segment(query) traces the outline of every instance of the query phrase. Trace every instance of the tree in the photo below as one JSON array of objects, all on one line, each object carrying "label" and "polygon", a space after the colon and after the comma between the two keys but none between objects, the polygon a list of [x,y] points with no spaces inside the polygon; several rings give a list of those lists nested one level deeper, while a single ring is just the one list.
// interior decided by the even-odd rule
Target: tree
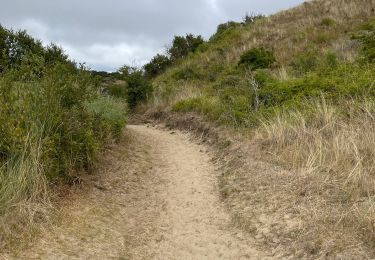
[{"label": "tree", "polygon": [[198,47],[205,42],[204,41],[202,37],[203,36],[195,36],[192,34],[187,34],[186,37],[182,36],[175,36],[171,46],[167,51],[172,61],[175,61],[181,58],[185,57],[191,52],[195,52]]},{"label": "tree", "polygon": [[159,54],[157,54],[150,62],[145,65],[144,64],[145,76],[148,78],[153,78],[162,73],[171,65],[171,61],[168,56]]},{"label": "tree", "polygon": [[152,92],[152,86],[149,81],[145,78],[144,71],[135,67],[130,66],[126,65],[119,69],[119,73],[121,74],[123,81],[124,79],[127,83],[126,97],[129,108],[133,109],[140,103],[147,100]]},{"label": "tree", "polygon": [[70,63],[68,55],[66,55],[63,49],[57,45],[52,43],[49,45],[48,45],[44,52],[44,57],[47,64],[66,63],[66,64]]},{"label": "tree", "polygon": [[[19,68],[22,62],[26,60],[31,63],[39,58],[43,60],[49,65],[54,65],[58,63],[62,63],[69,66],[73,69],[77,68],[74,62],[70,61],[68,57],[61,48],[54,44],[50,44],[49,46],[45,47],[43,46],[41,41],[35,39],[28,35],[26,31],[20,31],[14,32],[13,30],[9,30],[5,28],[0,25],[0,73],[13,68]],[[31,60],[30,57],[35,57]]]},{"label": "tree", "polygon": [[192,34],[187,34],[186,37],[186,39],[188,47],[188,51],[191,52],[195,52],[200,45],[204,43],[202,36],[198,35],[199,36],[195,36]]},{"label": "tree", "polygon": [[171,60],[176,61],[176,60],[186,56],[188,53],[188,44],[185,37],[181,36],[175,36],[173,40],[172,45],[168,50],[168,54],[170,55],[171,59]]}]

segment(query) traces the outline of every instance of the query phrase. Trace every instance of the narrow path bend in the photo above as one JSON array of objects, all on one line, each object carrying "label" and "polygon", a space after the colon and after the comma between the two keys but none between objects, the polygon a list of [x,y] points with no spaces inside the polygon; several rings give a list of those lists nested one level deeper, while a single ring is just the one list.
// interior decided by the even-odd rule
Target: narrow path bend
[{"label": "narrow path bend", "polygon": [[100,171],[85,182],[90,187],[82,194],[78,193],[72,202],[65,207],[65,219],[60,226],[46,231],[41,242],[37,243],[31,249],[21,253],[13,258],[42,259],[199,259],[265,259],[263,255],[252,246],[252,240],[231,225],[229,216],[220,200],[215,169],[211,163],[209,155],[205,152],[205,148],[190,141],[188,135],[178,132],[172,132],[144,126],[127,126],[127,139],[106,156],[104,164],[100,167]]}]

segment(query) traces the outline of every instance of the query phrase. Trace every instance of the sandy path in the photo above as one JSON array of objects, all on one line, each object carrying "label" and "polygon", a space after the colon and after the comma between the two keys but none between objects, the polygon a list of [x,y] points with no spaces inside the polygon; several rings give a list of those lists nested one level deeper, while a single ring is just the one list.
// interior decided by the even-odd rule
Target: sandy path
[{"label": "sandy path", "polygon": [[229,216],[219,198],[219,193],[217,189],[216,172],[204,147],[195,144],[189,140],[188,136],[179,132],[170,132],[144,126],[128,126],[128,138],[117,148],[106,155],[105,163],[100,167],[101,173],[95,174],[86,181],[86,190],[77,194],[65,208],[64,220],[60,226],[46,231],[41,241],[31,249],[9,258],[38,259],[264,259],[263,255],[252,247],[252,240],[231,226]]}]

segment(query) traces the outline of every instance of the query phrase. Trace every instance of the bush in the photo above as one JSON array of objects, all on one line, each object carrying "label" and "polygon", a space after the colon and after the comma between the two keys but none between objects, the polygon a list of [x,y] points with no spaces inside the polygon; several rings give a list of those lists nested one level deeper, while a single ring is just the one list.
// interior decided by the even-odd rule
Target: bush
[{"label": "bush", "polygon": [[257,21],[258,20],[265,18],[265,16],[261,14],[251,14],[247,13],[243,19],[244,24],[251,24]]},{"label": "bush", "polygon": [[128,66],[124,65],[119,71],[122,76],[122,79],[126,81],[127,85],[126,92],[126,98],[128,105],[129,109],[134,109],[137,105],[148,100],[153,90],[152,86],[148,79],[145,77],[144,72],[140,69],[133,67]]},{"label": "bush", "polygon": [[353,38],[359,40],[359,41],[362,45],[362,52],[367,61],[371,62],[375,62],[375,20],[372,20],[372,21],[363,26],[362,31],[353,36]]},{"label": "bush", "polygon": [[126,116],[126,105],[122,99],[118,99],[107,97],[100,97],[93,101],[86,104],[87,109],[91,117],[94,118],[94,131],[97,136],[100,136],[100,140],[104,140],[110,136],[117,137],[121,136],[121,134],[126,122],[125,118]]},{"label": "bush", "polygon": [[217,30],[215,34],[210,37],[210,42],[218,41],[223,38],[224,38],[224,35],[229,31],[231,31],[241,26],[241,23],[236,22],[232,21],[228,21],[228,22],[221,24],[217,27]]},{"label": "bush", "polygon": [[272,51],[264,48],[253,48],[248,51],[242,54],[240,58],[239,65],[241,65],[252,70],[268,68],[276,61]]},{"label": "bush", "polygon": [[336,23],[334,19],[330,18],[324,18],[322,19],[320,24],[323,26],[329,27],[333,25],[335,25],[335,23]]},{"label": "bush", "polygon": [[175,36],[173,40],[172,45],[167,51],[170,56],[170,58],[173,62],[177,60],[185,57],[190,53],[191,53],[195,52],[198,47],[204,43],[202,36],[198,35],[199,36],[195,36],[192,34],[187,34],[186,37],[180,36]]},{"label": "bush", "polygon": [[198,72],[196,67],[193,67],[187,64],[187,65],[182,66],[174,71],[173,74],[173,78],[177,80],[190,80],[199,79],[203,76]]},{"label": "bush", "polygon": [[146,77],[151,78],[153,78],[161,74],[162,73],[172,64],[170,58],[164,55],[157,54],[151,61],[144,66],[145,73]]},{"label": "bush", "polygon": [[114,97],[121,98],[125,99],[127,95],[127,83],[122,83],[124,84],[110,84],[105,87],[105,88],[110,96]]},{"label": "bush", "polygon": [[312,71],[316,69],[318,65],[318,56],[319,56],[316,52],[312,51],[310,51],[305,53],[304,53],[297,56],[295,60],[292,64],[292,65],[296,71],[302,74]]},{"label": "bush", "polygon": [[[13,33],[0,27],[0,60],[0,221],[1,247],[21,232],[34,225],[34,220],[41,221],[45,215],[45,204],[48,199],[48,189],[62,182],[70,183],[77,179],[79,175],[90,168],[98,152],[109,138],[119,136],[125,123],[125,107],[120,101],[101,97],[98,93],[98,82],[85,67],[76,68],[75,63],[71,62],[61,49],[53,44],[47,47],[43,47],[40,42],[33,39],[24,32]],[[7,223],[12,223],[11,228]]]},{"label": "bush", "polygon": [[[16,69],[20,67],[22,62],[24,62],[25,58],[32,55],[42,58],[50,67],[58,63],[64,63],[72,69],[76,66],[74,62],[70,61],[68,57],[61,48],[54,44],[50,44],[48,47],[43,47],[41,41],[34,39],[24,31],[19,31],[15,32],[11,30],[8,30],[0,25],[0,73],[7,70],[14,68]],[[39,72],[41,76],[42,72]]]},{"label": "bush", "polygon": [[259,97],[263,105],[267,107],[278,106],[292,106],[299,107],[303,100],[314,98],[318,98],[323,95],[327,98],[334,101],[364,97],[375,97],[375,91],[373,87],[375,68],[369,65],[363,65],[345,63],[338,64],[334,67],[329,67],[323,66],[320,70],[308,74],[301,78],[292,79],[285,81],[273,81],[266,84],[260,89]]}]

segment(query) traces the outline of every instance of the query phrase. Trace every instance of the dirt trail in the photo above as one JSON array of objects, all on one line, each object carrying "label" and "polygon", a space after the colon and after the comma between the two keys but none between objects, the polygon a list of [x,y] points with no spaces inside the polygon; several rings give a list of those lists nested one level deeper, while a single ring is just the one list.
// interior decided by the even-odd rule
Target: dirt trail
[{"label": "dirt trail", "polygon": [[253,241],[231,225],[230,218],[219,198],[217,183],[216,172],[204,147],[197,145],[190,141],[188,135],[178,132],[172,132],[144,126],[128,126],[126,140],[106,155],[105,163],[100,167],[100,171],[84,181],[86,188],[85,192],[79,191],[64,208],[64,220],[59,227],[46,230],[41,241],[31,249],[9,258],[40,259],[264,259],[264,256],[253,247]]}]

